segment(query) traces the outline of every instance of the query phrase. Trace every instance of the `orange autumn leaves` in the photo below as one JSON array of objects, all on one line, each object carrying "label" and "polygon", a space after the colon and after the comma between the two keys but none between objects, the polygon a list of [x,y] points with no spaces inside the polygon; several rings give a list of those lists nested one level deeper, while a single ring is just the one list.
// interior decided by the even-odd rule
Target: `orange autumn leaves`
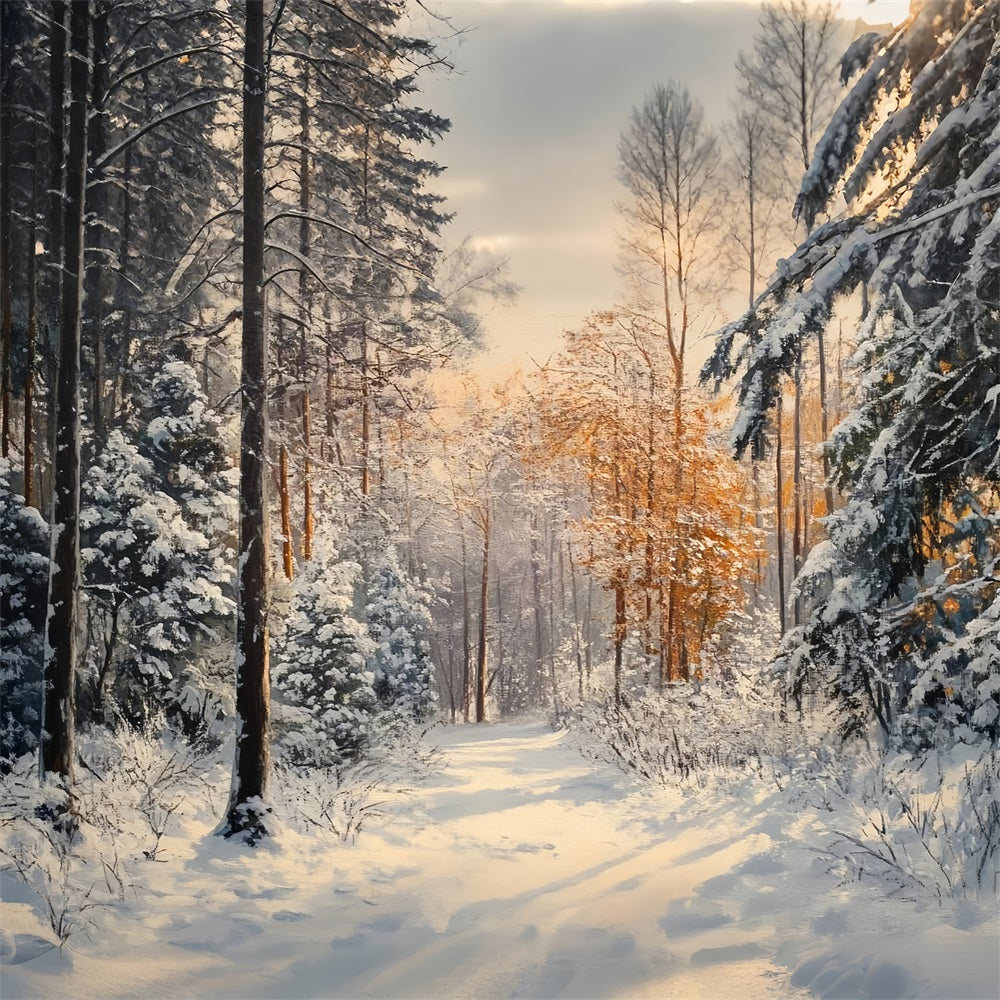
[{"label": "orange autumn leaves", "polygon": [[690,679],[696,671],[712,665],[699,662],[702,648],[728,613],[743,605],[762,545],[749,504],[749,487],[738,465],[727,454],[717,407],[688,386],[676,393],[672,367],[662,337],[648,321],[628,311],[610,311],[592,315],[581,329],[567,334],[565,349],[538,372],[532,392],[537,429],[526,449],[526,465],[547,478],[558,478],[580,490],[580,512],[573,522],[581,563],[588,564],[615,594],[617,611],[612,637],[620,644],[627,634],[639,640],[652,675],[663,681]]}]

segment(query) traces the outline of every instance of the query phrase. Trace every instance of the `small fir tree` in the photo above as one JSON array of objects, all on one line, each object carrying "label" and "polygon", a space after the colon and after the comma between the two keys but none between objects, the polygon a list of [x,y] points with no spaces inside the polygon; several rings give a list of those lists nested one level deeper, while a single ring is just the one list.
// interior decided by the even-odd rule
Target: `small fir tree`
[{"label": "small fir tree", "polygon": [[[156,467],[119,431],[112,431],[85,480],[82,522],[84,579],[92,622],[97,621],[103,636],[103,649],[89,676],[89,707],[92,714],[104,711],[106,696],[111,693],[128,720],[139,725],[160,708],[187,727],[203,722],[206,702],[189,690],[205,644],[216,640],[218,628],[232,617],[230,569],[214,541],[190,522],[200,519],[161,489]],[[185,719],[197,703],[202,713],[201,721]]]},{"label": "small fir tree", "polygon": [[430,595],[427,590],[405,576],[394,550],[390,550],[376,567],[368,588],[366,614],[370,636],[376,646],[371,661],[376,696],[383,707],[395,709],[419,719],[431,714],[436,700],[433,688],[433,670],[427,638],[431,626]]},{"label": "small fir tree", "polygon": [[49,528],[36,509],[25,505],[24,498],[12,488],[12,466],[8,460],[0,458],[0,769],[4,770],[19,756],[37,746],[41,703],[41,674],[49,567]]},{"label": "small fir tree", "polygon": [[292,605],[283,636],[272,640],[272,669],[277,700],[273,714],[278,746],[290,764],[301,766],[325,765],[358,756],[365,744],[368,723],[377,708],[373,674],[368,663],[375,649],[365,627],[352,613],[353,582],[359,570],[355,564],[338,562],[328,541],[318,538],[313,559],[306,563],[292,585]]}]

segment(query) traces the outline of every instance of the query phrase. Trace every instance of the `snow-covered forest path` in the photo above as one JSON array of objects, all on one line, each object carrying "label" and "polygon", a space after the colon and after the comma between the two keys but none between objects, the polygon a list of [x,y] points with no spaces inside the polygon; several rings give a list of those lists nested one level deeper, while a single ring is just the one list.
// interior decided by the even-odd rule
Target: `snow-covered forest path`
[{"label": "snow-covered forest path", "polygon": [[[377,892],[380,914],[369,919],[363,940],[342,945],[354,975],[343,983],[345,995],[471,997],[789,997],[788,986],[777,986],[769,955],[769,926],[759,919],[745,920],[715,900],[707,880],[721,877],[724,889],[732,869],[770,847],[770,838],[757,830],[738,836],[649,812],[650,801],[615,771],[587,762],[544,724],[449,728],[435,732],[446,766],[431,787],[421,789],[423,831],[413,830],[414,842],[423,845],[413,857],[412,890],[405,874],[390,891]],[[418,944],[404,934],[395,941],[388,932],[419,906],[430,931]]]},{"label": "snow-covered forest path", "polygon": [[[40,900],[7,874],[0,875],[4,930],[0,934],[0,994],[7,1000],[22,997],[155,998],[464,998],[703,997],[715,1000],[781,997],[996,997],[998,922],[986,904],[959,903],[942,907],[886,898],[886,886],[872,881],[838,887],[821,847],[830,840],[831,800],[818,781],[791,785],[748,775],[685,790],[654,788],[580,755],[571,737],[538,721],[495,725],[438,727],[429,734],[439,755],[409,791],[388,795],[379,815],[370,815],[356,843],[341,844],[330,832],[297,833],[290,823],[252,851],[210,834],[221,810],[221,781],[210,801],[186,803],[181,828],[163,839],[156,863],[133,859],[125,901],[79,915],[93,922],[72,935],[62,955],[53,947]],[[320,788],[301,796],[302,814],[318,815]],[[92,856],[75,877],[97,880],[103,860]],[[275,788],[275,797],[289,813],[295,790]],[[397,764],[396,781],[410,782],[412,768]]]}]

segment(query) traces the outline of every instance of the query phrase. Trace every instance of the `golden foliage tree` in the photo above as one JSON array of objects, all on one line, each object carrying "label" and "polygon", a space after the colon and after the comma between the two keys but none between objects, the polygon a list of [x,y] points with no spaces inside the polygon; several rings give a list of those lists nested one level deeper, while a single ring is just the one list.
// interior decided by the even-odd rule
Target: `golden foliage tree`
[{"label": "golden foliage tree", "polygon": [[672,358],[653,322],[624,310],[593,314],[581,329],[567,334],[565,349],[538,373],[536,398],[539,432],[528,460],[570,478],[582,478],[587,486],[587,511],[573,525],[584,541],[581,560],[599,573],[616,598],[613,629],[616,697],[621,695],[624,640],[630,632],[639,638],[659,683],[690,679],[703,645],[726,614],[742,604],[757,554],[757,532],[742,502],[748,487],[739,468],[712,440],[713,408],[688,393],[680,423],[676,421]]}]

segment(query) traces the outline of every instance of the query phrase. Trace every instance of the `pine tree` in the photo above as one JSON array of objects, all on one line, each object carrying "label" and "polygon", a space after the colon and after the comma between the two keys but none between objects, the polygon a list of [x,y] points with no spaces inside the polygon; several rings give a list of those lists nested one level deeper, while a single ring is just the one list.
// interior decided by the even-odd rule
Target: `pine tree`
[{"label": "pine tree", "polygon": [[37,746],[40,720],[41,688],[41,671],[49,566],[49,543],[48,526],[35,509],[25,505],[24,498],[12,489],[12,464],[6,459],[0,459],[0,770],[6,769],[18,756]]},{"label": "pine tree", "polygon": [[81,517],[84,575],[92,626],[98,625],[103,647],[88,676],[89,711],[103,716],[109,694],[131,724],[140,725],[161,708],[192,733],[207,720],[192,717],[192,707],[204,711],[204,672],[200,664],[205,649],[232,619],[231,564],[216,538],[206,534],[198,522],[204,523],[205,496],[188,508],[162,489],[156,467],[120,431],[114,430],[86,476]]},{"label": "pine tree", "polygon": [[859,392],[855,408],[828,442],[835,475],[848,500],[827,522],[829,540],[812,551],[799,584],[821,596],[806,626],[789,634],[781,661],[797,696],[814,686],[834,691],[844,703],[848,731],[875,717],[887,733],[922,740],[941,735],[997,734],[1000,723],[1000,660],[996,655],[997,488],[1000,483],[1000,309],[1000,217],[995,210],[1000,191],[999,0],[962,4],[929,0],[886,39],[866,37],[845,56],[844,71],[860,74],[820,141],[796,203],[807,227],[835,198],[847,198],[849,214],[817,228],[781,268],[752,313],[724,330],[705,375],[725,376],[743,368],[740,413],[732,437],[739,451],[762,434],[782,378],[791,374],[805,342],[825,327],[836,299],[860,285],[870,305],[858,335]]},{"label": "pine tree", "polygon": [[375,568],[368,586],[366,612],[369,634],[376,647],[370,662],[374,676],[374,690],[381,706],[397,710],[419,719],[425,718],[432,712],[436,700],[433,688],[433,670],[427,638],[431,624],[429,592],[404,575],[394,548],[390,549]]},{"label": "pine tree", "polygon": [[160,488],[180,504],[190,525],[212,536],[231,534],[235,520],[236,472],[226,452],[217,420],[210,410],[209,404],[195,371],[188,361],[177,358],[163,363],[152,372],[148,388],[140,394],[144,426],[138,444],[139,451],[152,462]]},{"label": "pine tree", "polygon": [[299,766],[324,765],[357,756],[365,746],[368,722],[378,706],[374,688],[375,676],[368,664],[376,649],[364,624],[357,620],[352,610],[354,581],[360,568],[341,560],[326,538],[317,536],[315,554],[292,583],[292,603],[283,635],[273,641],[273,659],[278,743],[289,762]]}]

